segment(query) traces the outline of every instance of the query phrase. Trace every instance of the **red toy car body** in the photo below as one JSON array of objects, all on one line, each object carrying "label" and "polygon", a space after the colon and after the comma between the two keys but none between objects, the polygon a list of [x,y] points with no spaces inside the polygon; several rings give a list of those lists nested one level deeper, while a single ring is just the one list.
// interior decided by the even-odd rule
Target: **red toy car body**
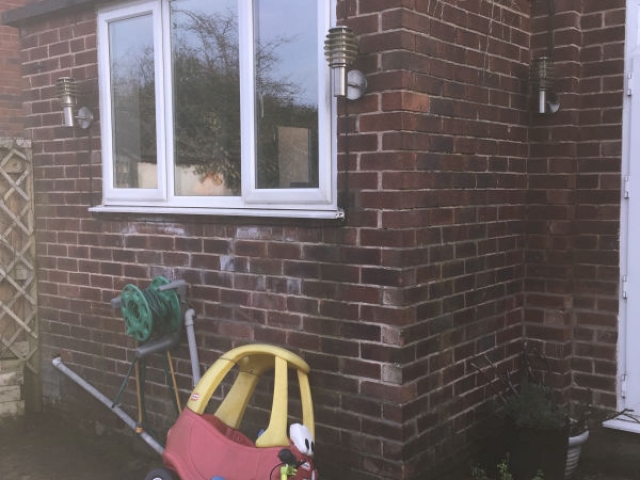
[{"label": "red toy car body", "polygon": [[[179,473],[181,480],[210,480],[216,476],[229,480],[258,480],[279,479],[282,462],[278,455],[283,447],[257,448],[253,442],[240,432],[228,427],[213,415],[198,415],[186,408],[171,430],[167,440],[167,446],[163,456],[163,461],[166,467]],[[291,441],[288,447],[299,462],[303,462],[297,469],[297,473],[290,480],[312,480],[316,478],[311,458],[299,452]]]},{"label": "red toy car body", "polygon": [[[308,378],[309,367],[300,357],[284,349],[267,345],[250,345],[237,348],[226,353],[211,366],[196,386],[186,407],[169,431],[163,457],[165,467],[178,475],[181,480],[211,480],[217,477],[226,480],[271,480],[285,478],[292,480],[317,480],[317,473],[312,462],[314,422]],[[274,369],[274,387],[272,409],[269,425],[255,442],[238,430],[246,407],[261,375]],[[297,371],[302,411],[302,423],[294,423],[287,432],[288,406],[288,389],[287,376],[289,367]],[[203,413],[215,390],[232,368],[239,371],[233,385],[214,414]],[[146,478],[165,480],[163,476],[156,474]]]}]

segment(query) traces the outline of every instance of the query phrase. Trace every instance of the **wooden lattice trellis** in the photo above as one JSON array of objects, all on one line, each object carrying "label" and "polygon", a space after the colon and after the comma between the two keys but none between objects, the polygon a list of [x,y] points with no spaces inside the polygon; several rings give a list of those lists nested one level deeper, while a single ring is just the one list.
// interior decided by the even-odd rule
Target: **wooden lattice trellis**
[{"label": "wooden lattice trellis", "polygon": [[0,140],[0,359],[17,359],[35,374],[39,373],[38,350],[38,336],[36,292],[35,248],[32,187],[32,170],[30,144],[24,141]]}]

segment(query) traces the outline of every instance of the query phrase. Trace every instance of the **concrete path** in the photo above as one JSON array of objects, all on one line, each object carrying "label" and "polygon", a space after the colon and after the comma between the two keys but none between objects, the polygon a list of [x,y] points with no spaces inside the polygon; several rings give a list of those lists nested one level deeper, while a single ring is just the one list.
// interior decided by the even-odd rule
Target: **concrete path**
[{"label": "concrete path", "polygon": [[151,450],[138,452],[135,443],[143,443],[136,438],[120,438],[116,439],[105,434],[99,435],[82,431],[76,426],[66,424],[59,420],[42,416],[19,422],[1,422],[0,439],[0,480],[143,480],[150,470],[161,463],[159,457]]}]

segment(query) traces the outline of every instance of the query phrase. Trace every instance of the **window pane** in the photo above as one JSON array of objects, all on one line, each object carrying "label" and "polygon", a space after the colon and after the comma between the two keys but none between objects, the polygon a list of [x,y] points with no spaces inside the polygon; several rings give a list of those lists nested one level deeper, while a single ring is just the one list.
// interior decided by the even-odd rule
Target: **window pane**
[{"label": "window pane", "polygon": [[317,7],[316,0],[255,0],[255,40],[257,139],[257,187],[263,189],[286,188],[318,188],[318,126]]},{"label": "window pane", "polygon": [[171,3],[172,46],[173,50],[174,115],[175,189],[176,195],[240,195],[240,103],[237,0],[176,0]]},{"label": "window pane", "polygon": [[113,129],[113,150],[115,154],[114,173],[115,188],[157,188],[157,165],[154,54],[153,45],[153,26],[151,14],[111,22],[109,27],[110,67],[111,74]]}]

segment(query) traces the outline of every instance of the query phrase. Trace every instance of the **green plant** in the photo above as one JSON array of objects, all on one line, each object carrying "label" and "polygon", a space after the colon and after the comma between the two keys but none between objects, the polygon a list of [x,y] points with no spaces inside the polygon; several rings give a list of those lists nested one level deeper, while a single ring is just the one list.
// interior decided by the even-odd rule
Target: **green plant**
[{"label": "green plant", "polygon": [[[496,474],[494,478],[490,477],[485,469],[479,466],[473,467],[471,473],[473,480],[515,480],[509,469],[509,460],[508,456],[499,462],[496,467]],[[531,480],[544,480],[544,476],[540,469]]]},{"label": "green plant", "polygon": [[[540,375],[540,370],[549,371],[549,365],[546,357],[531,347],[525,342],[523,348],[519,382],[515,380],[510,371],[500,375],[497,367],[485,354],[484,359],[489,366],[489,369],[482,369],[472,361],[471,366],[485,378],[500,400],[504,408],[505,417],[518,428],[530,428],[543,430],[565,428],[569,423],[569,415],[568,410],[558,404],[553,397],[552,389],[536,378]],[[534,369],[534,362],[538,362],[537,368]],[[584,422],[580,422],[580,428]]]},{"label": "green plant", "polygon": [[[626,416],[635,420],[628,409],[615,412],[583,402],[571,404],[571,411],[557,402],[550,387],[544,384],[544,379],[554,379],[547,357],[525,342],[518,370],[514,372],[510,370],[501,372],[498,365],[494,364],[487,354],[481,355],[484,365],[473,361],[469,364],[486,380],[486,385],[491,388],[502,405],[502,412],[506,421],[503,427],[502,437],[504,442],[501,446],[510,456],[511,463],[500,462],[495,470],[491,469],[491,477],[483,468],[477,467],[472,470],[472,477],[476,480],[513,480],[513,474],[520,480],[529,479],[538,480],[542,479],[541,470],[548,477],[561,478],[565,471],[567,456],[566,451],[569,438],[577,436],[596,426],[601,426],[604,421],[621,416]],[[588,390],[587,395],[579,395],[585,399],[590,399],[594,397]],[[588,435],[579,440],[584,441]]]},{"label": "green plant", "polygon": [[504,403],[504,411],[507,418],[514,422],[517,427],[524,428],[551,429],[559,429],[565,427],[568,421],[568,415],[567,411],[553,400],[551,390],[547,386],[535,383],[525,382],[524,381],[520,387],[517,393],[506,397]]}]

